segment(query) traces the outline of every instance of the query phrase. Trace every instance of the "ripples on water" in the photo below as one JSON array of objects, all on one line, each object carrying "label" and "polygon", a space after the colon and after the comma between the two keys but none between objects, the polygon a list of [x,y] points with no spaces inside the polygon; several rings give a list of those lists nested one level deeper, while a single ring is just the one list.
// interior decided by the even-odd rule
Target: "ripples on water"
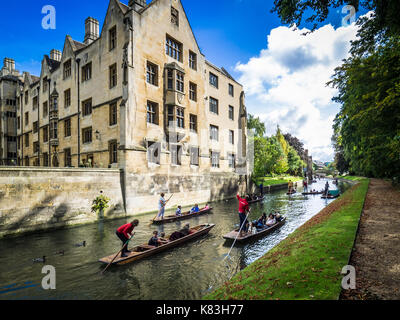
[{"label": "ripples on water", "polygon": [[[264,212],[268,213],[274,210],[281,212],[287,217],[287,222],[282,228],[259,240],[243,245],[236,245],[228,259],[223,260],[230,248],[231,243],[226,243],[222,236],[235,228],[238,223],[237,199],[212,203],[214,209],[212,214],[184,221],[157,227],[149,227],[148,222],[154,215],[140,217],[141,226],[137,229],[133,245],[147,242],[151,236],[152,231],[157,229],[168,234],[183,227],[188,222],[191,226],[207,223],[217,224],[208,235],[172,250],[126,266],[111,268],[102,277],[99,272],[105,267],[96,260],[120,250],[120,242],[115,235],[115,229],[125,223],[124,219],[98,223],[75,228],[9,239],[0,240],[0,299],[129,299],[134,300],[149,299],[198,299],[230,278],[234,273],[255,261],[316,214],[332,200],[322,200],[319,195],[311,196],[303,196],[299,193],[289,197],[285,190],[266,195],[263,203],[252,205],[252,211],[249,220],[254,220]],[[45,291],[41,289],[42,273],[43,264],[32,264],[32,258],[47,256],[46,264],[56,267],[57,289],[53,291]],[[317,190],[323,189],[326,180],[322,180],[310,186]],[[84,240],[88,241],[86,247],[77,248],[73,245]],[[65,249],[65,256],[58,256],[53,253]],[[38,285],[34,287],[11,291],[28,285]],[[339,188],[343,191],[349,186],[341,184]]]}]

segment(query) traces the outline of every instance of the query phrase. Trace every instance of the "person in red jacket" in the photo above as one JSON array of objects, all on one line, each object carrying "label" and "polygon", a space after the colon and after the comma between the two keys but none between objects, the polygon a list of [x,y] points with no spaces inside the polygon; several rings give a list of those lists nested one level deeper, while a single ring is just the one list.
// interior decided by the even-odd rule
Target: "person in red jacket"
[{"label": "person in red jacket", "polygon": [[128,250],[128,246],[127,244],[128,240],[132,237],[132,233],[135,227],[139,226],[139,222],[136,218],[136,220],[134,220],[130,223],[123,225],[117,229],[116,234],[118,237],[122,242],[122,244],[123,248],[121,253],[121,257],[126,257],[127,255],[126,254],[131,252]]},{"label": "person in red jacket", "polygon": [[238,213],[239,211],[239,217],[240,221],[239,228],[241,228],[241,231],[240,236],[243,237],[245,232],[246,234],[248,231],[249,222],[247,220],[247,213],[250,211],[248,201],[246,200],[247,196],[246,198],[241,198],[238,193],[237,195],[237,199],[239,200],[239,208]]}]

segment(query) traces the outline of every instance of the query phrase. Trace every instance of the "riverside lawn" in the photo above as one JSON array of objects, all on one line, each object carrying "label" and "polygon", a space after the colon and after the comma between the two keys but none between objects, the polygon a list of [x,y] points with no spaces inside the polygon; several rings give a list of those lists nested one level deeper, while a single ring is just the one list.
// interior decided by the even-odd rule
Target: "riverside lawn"
[{"label": "riverside lawn", "polygon": [[228,282],[204,298],[219,300],[233,299],[244,300],[250,299],[263,300],[269,299],[280,300],[328,300],[338,299],[341,289],[341,281],[343,277],[341,270],[348,263],[369,184],[369,180],[363,178],[337,200],[331,203],[313,218],[306,223],[264,256],[243,270]]}]

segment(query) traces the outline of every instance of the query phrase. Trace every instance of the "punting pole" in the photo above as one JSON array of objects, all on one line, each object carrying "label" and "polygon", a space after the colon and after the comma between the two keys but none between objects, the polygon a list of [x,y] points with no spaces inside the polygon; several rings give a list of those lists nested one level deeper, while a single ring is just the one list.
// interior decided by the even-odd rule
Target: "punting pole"
[{"label": "punting pole", "polygon": [[251,209],[249,209],[247,216],[246,214],[246,218],[243,222],[235,239],[228,253],[224,259],[223,258],[223,262],[227,257],[229,257],[232,250],[241,232],[243,227],[245,224],[250,213]]},{"label": "punting pole", "polygon": [[116,255],[113,259],[101,273],[101,274],[105,274],[104,273],[115,260],[117,257],[128,244],[135,234],[135,232],[128,241],[125,243],[121,249]]}]

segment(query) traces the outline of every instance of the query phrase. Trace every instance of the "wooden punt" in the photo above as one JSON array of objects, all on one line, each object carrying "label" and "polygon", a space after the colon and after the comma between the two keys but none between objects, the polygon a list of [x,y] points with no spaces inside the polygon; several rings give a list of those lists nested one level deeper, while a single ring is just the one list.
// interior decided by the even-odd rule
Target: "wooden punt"
[{"label": "wooden punt", "polygon": [[253,234],[253,233],[245,235],[244,237],[237,237],[238,235],[238,230],[235,230],[228,233],[223,236],[224,239],[233,241],[237,238],[237,242],[241,243],[242,242],[248,241],[254,239],[264,236],[270,233],[284,225],[286,221],[286,220],[285,216],[281,221],[270,227],[266,227],[266,228]]},{"label": "wooden punt", "polygon": [[334,199],[339,197],[340,195],[341,194],[332,195],[328,194],[330,195],[324,195],[320,197],[323,199]]},{"label": "wooden punt", "polygon": [[251,204],[263,201],[265,197],[264,195],[263,197],[256,200],[252,200],[248,201],[248,204]]},{"label": "wooden punt", "polygon": [[320,192],[303,192],[302,195],[319,195],[325,193],[322,191]]},{"label": "wooden punt", "polygon": [[[137,261],[157,254],[164,251],[171,249],[196,238],[209,233],[209,231],[216,225],[212,224],[205,224],[190,228],[197,231],[194,233],[174,241],[169,242],[163,245],[157,246],[159,247],[149,246],[147,243],[130,249],[132,251],[125,257],[118,256],[113,263],[113,265],[123,265]],[[111,255],[103,258],[98,261],[105,264],[109,264],[115,256],[115,253]]]},{"label": "wooden punt", "polygon": [[151,220],[153,223],[154,224],[160,225],[161,224],[169,223],[182,220],[188,219],[205,214],[207,214],[211,212],[213,208],[211,207],[207,209],[204,208],[202,209],[197,213],[190,213],[190,211],[183,213],[182,216],[171,215],[165,216],[163,220]]},{"label": "wooden punt", "polygon": [[295,194],[298,192],[296,191],[291,191],[293,192],[288,192],[285,194],[290,195]]}]

